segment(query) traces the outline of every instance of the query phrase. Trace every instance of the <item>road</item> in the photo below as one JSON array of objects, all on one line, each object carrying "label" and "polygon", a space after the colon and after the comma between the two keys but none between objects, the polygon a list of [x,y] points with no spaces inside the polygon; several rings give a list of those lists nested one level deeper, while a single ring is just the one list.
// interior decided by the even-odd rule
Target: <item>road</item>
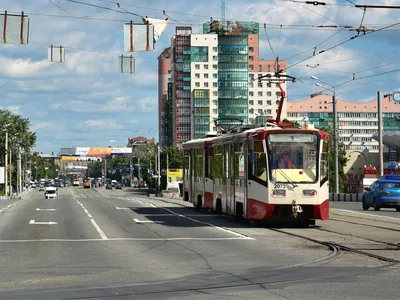
[{"label": "road", "polygon": [[[335,220],[324,222],[313,228],[290,228],[278,229],[253,226],[244,222],[234,222],[228,218],[196,211],[183,201],[160,198],[149,198],[127,190],[86,190],[80,187],[60,188],[59,198],[47,200],[39,190],[30,191],[22,200],[0,200],[0,262],[1,266],[0,299],[244,299],[400,299],[400,267],[391,261],[384,261],[364,254],[378,254],[395,260],[399,249],[379,249],[382,245],[394,247],[400,236],[399,232],[388,229],[400,227],[400,223],[393,219],[382,219],[376,224],[373,217],[355,218],[352,212],[332,209]],[[302,237],[340,244],[366,252],[361,254],[328,247]],[[366,223],[364,230],[347,222]],[[350,234],[346,234],[345,228],[351,228]]]}]

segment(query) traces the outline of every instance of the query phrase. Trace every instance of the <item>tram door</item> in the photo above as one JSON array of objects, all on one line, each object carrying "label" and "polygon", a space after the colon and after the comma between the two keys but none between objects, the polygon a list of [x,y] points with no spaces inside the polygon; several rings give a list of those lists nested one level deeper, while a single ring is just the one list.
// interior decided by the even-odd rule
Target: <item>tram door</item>
[{"label": "tram door", "polygon": [[225,202],[225,206],[223,204],[223,207],[225,207],[225,212],[230,214],[231,208],[231,196],[232,192],[231,188],[232,184],[231,172],[231,152],[232,154],[231,144],[226,144],[225,146],[225,150],[224,171],[224,175],[226,183],[226,194],[224,198]]},{"label": "tram door", "polygon": [[244,150],[243,143],[236,143],[232,145],[233,152],[232,150],[232,169],[231,167],[232,172],[231,203],[231,209],[230,213],[235,215],[236,211],[236,202],[240,202],[243,203],[243,208],[245,205],[245,163],[245,155]]}]

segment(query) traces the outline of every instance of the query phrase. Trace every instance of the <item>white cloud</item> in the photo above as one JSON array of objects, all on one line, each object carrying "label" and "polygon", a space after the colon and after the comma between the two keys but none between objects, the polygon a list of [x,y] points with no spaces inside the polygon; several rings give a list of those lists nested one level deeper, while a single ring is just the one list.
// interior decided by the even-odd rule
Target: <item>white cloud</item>
[{"label": "white cloud", "polygon": [[95,119],[90,119],[92,120],[87,120],[81,123],[80,126],[85,126],[98,129],[117,129],[122,127],[114,122],[116,121],[109,120]]},{"label": "white cloud", "polygon": [[37,76],[47,68],[49,67],[50,63],[46,60],[34,61],[30,58],[26,59],[16,59],[8,58],[0,55],[0,71],[6,75],[12,77],[28,77],[33,75]]},{"label": "white cloud", "polygon": [[0,109],[7,110],[13,113],[14,114],[20,114],[21,112],[21,106],[13,105],[9,106],[4,107],[0,106]]},{"label": "white cloud", "polygon": [[116,112],[131,112],[136,110],[135,106],[131,100],[125,97],[117,97],[105,103],[98,102],[94,102],[82,100],[72,100],[61,102],[51,104],[49,108],[53,110],[68,111],[82,113],[107,112],[115,113]]}]

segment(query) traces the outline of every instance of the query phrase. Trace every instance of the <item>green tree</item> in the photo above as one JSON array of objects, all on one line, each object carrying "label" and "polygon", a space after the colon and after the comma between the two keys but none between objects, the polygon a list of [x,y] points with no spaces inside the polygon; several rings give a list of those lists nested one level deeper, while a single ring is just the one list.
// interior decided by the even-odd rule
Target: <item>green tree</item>
[{"label": "green tree", "polygon": [[[328,175],[329,179],[329,188],[330,192],[334,192],[335,184],[334,164],[335,158],[334,144],[335,136],[333,129],[329,128],[330,129],[324,128],[318,128],[329,133],[329,139],[328,143],[329,149],[329,161],[328,163],[329,171]],[[345,144],[338,142],[338,162],[339,184],[339,191],[344,193],[344,181],[347,177],[344,172],[344,168],[347,164],[348,160],[345,149]]]}]

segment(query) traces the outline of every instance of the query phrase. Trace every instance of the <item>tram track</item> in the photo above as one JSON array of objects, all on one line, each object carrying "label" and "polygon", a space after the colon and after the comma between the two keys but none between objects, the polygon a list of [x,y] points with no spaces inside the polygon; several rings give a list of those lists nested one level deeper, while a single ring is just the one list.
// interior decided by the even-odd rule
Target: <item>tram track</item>
[{"label": "tram track", "polygon": [[340,222],[356,225],[362,226],[366,226],[375,228],[387,230],[396,232],[400,232],[400,229],[391,228],[380,226],[369,224],[362,223],[358,223],[354,221],[341,220],[341,219],[330,218],[331,221]]},{"label": "tram track", "polygon": [[377,259],[381,261],[388,262],[389,264],[385,266],[387,267],[395,265],[400,264],[400,260],[398,260],[383,256],[360,250],[353,248],[340,244],[332,242],[328,242],[319,240],[302,235],[291,232],[288,232],[282,229],[270,228],[268,229],[277,232],[281,233],[294,237],[296,237],[310,241],[317,244],[322,245],[329,247],[336,247],[343,251],[349,252]]}]

